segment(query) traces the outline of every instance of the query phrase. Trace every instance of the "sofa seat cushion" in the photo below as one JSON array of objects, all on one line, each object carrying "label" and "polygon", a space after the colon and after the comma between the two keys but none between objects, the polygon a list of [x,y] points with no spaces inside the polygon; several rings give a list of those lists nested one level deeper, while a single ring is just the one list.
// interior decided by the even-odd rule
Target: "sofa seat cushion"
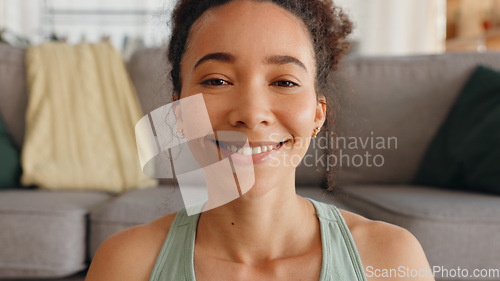
[{"label": "sofa seat cushion", "polygon": [[0,278],[51,278],[62,277],[77,273],[88,266],[86,251],[87,216],[91,208],[106,201],[110,196],[103,193],[84,192],[29,190],[18,190],[11,189],[0,191]]},{"label": "sofa seat cushion", "polygon": [[[471,273],[476,269],[490,269],[498,268],[498,260],[500,260],[500,245],[497,240],[500,232],[500,197],[476,193],[438,189],[421,186],[389,185],[351,185],[342,188],[343,194],[337,198],[352,210],[370,219],[386,221],[406,228],[418,238],[426,254],[431,266],[438,266],[447,269],[465,268]],[[439,280],[441,276],[438,272],[435,279]]]},{"label": "sofa seat cushion", "polygon": [[136,225],[148,223],[162,216],[179,210],[184,207],[179,187],[172,185],[165,186],[151,187],[143,189],[130,191],[120,196],[115,197],[106,204],[99,207],[93,210],[90,216],[90,231],[89,252],[91,257],[94,256],[100,244],[110,236],[115,233]]}]

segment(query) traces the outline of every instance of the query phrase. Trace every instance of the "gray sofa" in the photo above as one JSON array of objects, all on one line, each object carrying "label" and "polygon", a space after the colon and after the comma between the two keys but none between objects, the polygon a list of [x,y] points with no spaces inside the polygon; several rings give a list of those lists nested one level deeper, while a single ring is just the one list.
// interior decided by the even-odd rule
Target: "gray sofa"
[{"label": "gray sofa", "polygon": [[[341,137],[379,137],[397,139],[397,147],[379,149],[375,147],[343,149],[344,159],[356,160],[367,152],[385,161],[381,167],[353,162],[343,166],[338,176],[338,185],[334,196],[324,194],[321,188],[325,185],[325,170],[330,168],[325,161],[329,156],[325,147],[331,135],[323,133],[310,149],[308,161],[299,166],[297,174],[298,194],[322,201],[336,204],[374,219],[385,220],[405,227],[417,236],[424,248],[431,264],[448,269],[500,268],[500,245],[497,241],[500,235],[500,200],[497,196],[450,191],[412,185],[413,178],[427,146],[443,121],[459,91],[476,64],[485,64],[500,69],[500,54],[450,54],[446,55],[396,58],[348,58],[332,80],[339,98],[340,111],[337,117]],[[26,279],[49,280],[83,280],[85,272],[98,247],[109,235],[126,228],[152,220],[182,207],[180,193],[173,181],[164,181],[161,186],[132,191],[118,196],[102,192],[76,191],[50,191],[14,188],[0,191],[0,280]],[[16,144],[22,148],[26,102],[26,88],[24,76],[24,50],[0,44],[0,112]],[[164,53],[166,49],[153,48],[137,51],[126,66],[137,90],[143,111],[148,112],[168,102],[171,86],[168,82]],[[455,278],[449,280],[484,280],[468,278]]]}]

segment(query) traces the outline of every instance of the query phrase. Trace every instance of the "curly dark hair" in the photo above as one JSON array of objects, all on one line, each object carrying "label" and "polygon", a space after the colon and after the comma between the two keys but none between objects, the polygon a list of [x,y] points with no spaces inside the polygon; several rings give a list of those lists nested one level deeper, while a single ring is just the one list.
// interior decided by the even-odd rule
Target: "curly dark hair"
[{"label": "curly dark hair", "polygon": [[[332,71],[336,70],[340,60],[349,50],[350,45],[345,39],[352,31],[352,23],[342,9],[334,4],[332,0],[252,0],[250,1],[270,2],[278,5],[301,19],[310,33],[313,43],[317,71],[316,80],[316,87],[317,95],[325,96],[328,104],[327,120],[328,128],[332,129],[335,118],[336,97],[328,94],[334,90],[328,80]],[[172,65],[171,76],[174,91],[173,98],[178,98],[181,92],[182,84],[180,75],[181,63],[184,54],[191,29],[194,24],[207,10],[221,6],[236,0],[179,0],[173,12],[172,19],[173,23],[172,34],[168,50],[168,59]],[[333,173],[329,177],[328,191],[333,186],[334,180]]]}]

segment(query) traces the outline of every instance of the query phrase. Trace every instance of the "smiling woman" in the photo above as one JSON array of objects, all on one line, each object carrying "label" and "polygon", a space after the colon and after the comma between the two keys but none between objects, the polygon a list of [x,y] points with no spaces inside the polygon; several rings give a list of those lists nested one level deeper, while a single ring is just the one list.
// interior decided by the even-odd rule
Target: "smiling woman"
[{"label": "smiling woman", "polygon": [[[422,272],[429,272],[426,258],[417,240],[406,230],[385,223],[371,221],[333,206],[300,197],[295,192],[295,171],[298,163],[289,159],[303,159],[311,140],[323,126],[328,112],[333,112],[327,106],[327,78],[348,48],[344,41],[352,26],[340,9],[327,0],[283,0],[279,1],[225,0],[180,0],[173,14],[174,27],[168,55],[173,67],[171,74],[174,86],[173,100],[181,100],[202,94],[213,131],[237,132],[246,136],[249,146],[237,153],[237,148],[230,142],[212,140],[210,144],[226,154],[249,159],[253,166],[255,181],[250,190],[231,202],[197,215],[188,216],[185,209],[173,214],[167,215],[146,225],[138,226],[114,235],[101,245],[92,263],[87,280],[346,280],[433,280],[432,276],[398,276],[392,279],[374,275],[367,277],[363,266],[374,268],[395,268],[402,266]],[[184,129],[189,136],[189,126],[183,122]]]}]

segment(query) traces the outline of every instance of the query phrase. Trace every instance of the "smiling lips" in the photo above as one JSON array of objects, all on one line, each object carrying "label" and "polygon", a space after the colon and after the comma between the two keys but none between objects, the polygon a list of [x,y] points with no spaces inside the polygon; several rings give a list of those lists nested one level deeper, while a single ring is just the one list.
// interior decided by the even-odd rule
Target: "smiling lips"
[{"label": "smiling lips", "polygon": [[233,153],[246,156],[252,156],[261,154],[275,150],[277,150],[285,143],[283,142],[267,145],[256,146],[246,147],[241,147],[241,145],[238,146],[233,144],[219,141],[215,143],[221,148]]}]

